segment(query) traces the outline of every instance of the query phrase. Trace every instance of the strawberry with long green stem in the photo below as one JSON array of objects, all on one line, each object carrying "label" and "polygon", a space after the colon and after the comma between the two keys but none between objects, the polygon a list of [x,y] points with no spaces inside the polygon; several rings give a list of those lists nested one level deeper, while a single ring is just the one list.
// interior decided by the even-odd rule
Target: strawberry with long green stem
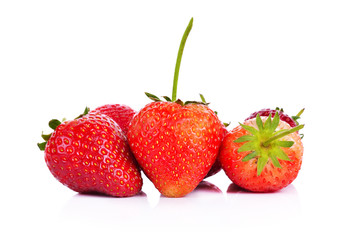
[{"label": "strawberry with long green stem", "polygon": [[193,19],[191,19],[185,31],[181,41],[176,64],[173,85],[172,98],[164,97],[164,101],[152,94],[146,93],[149,98],[156,101],[148,104],[138,112],[132,120],[127,135],[132,152],[146,175],[163,195],[169,197],[182,197],[194,190],[207,174],[216,160],[223,135],[222,124],[215,113],[205,103],[197,101],[188,101],[184,102],[177,98],[177,87],[180,65],[184,47],[193,23]]}]

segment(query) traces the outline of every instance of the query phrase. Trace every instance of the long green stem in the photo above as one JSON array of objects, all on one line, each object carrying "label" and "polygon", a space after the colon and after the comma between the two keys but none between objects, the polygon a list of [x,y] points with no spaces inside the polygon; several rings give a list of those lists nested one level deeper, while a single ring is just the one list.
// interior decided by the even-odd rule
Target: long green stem
[{"label": "long green stem", "polygon": [[180,66],[184,48],[186,41],[191,29],[192,29],[193,22],[193,18],[192,17],[185,31],[181,41],[177,57],[175,69],[174,79],[173,83],[172,98],[172,102],[175,102],[177,99],[177,87],[179,72]]},{"label": "long green stem", "polygon": [[293,128],[275,135],[267,140],[263,143],[263,146],[267,147],[272,141],[279,139],[289,134],[297,131],[303,128],[304,126],[305,125],[300,125],[298,126]]}]

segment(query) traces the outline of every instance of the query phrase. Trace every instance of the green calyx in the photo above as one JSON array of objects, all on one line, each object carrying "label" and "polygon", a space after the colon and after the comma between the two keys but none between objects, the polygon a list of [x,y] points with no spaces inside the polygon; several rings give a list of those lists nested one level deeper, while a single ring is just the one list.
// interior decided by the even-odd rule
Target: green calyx
[{"label": "green calyx", "polygon": [[295,124],[299,125],[298,121],[296,121],[300,119],[303,112],[304,112],[305,108],[304,108],[302,109],[301,109],[299,113],[295,116],[292,116],[292,119],[297,123]]},{"label": "green calyx", "polygon": [[[181,105],[182,106],[189,104],[196,104],[209,105],[210,103],[205,102],[204,96],[201,93],[200,95],[201,101],[187,101],[183,102],[182,100],[178,99],[174,101],[167,96],[162,96],[163,99],[168,102],[174,102]],[[164,102],[160,98],[150,93],[145,92],[146,96],[153,101],[158,102]]]},{"label": "green calyx", "polygon": [[[305,108],[304,108],[300,110],[297,115],[293,116],[291,116],[291,117],[295,122],[298,127],[299,123],[298,121],[301,117],[301,116],[305,110]],[[275,110],[280,112],[284,112],[284,109],[282,108],[276,107]],[[304,134],[301,134],[300,135],[302,140],[304,136]]]},{"label": "green calyx", "polygon": [[[43,138],[44,142],[38,143],[37,145],[41,151],[44,151],[47,143],[50,138],[52,134],[53,133],[47,134],[42,133],[41,136]],[[51,119],[48,124],[50,128],[54,131],[55,131],[58,126],[67,119],[62,119],[62,121],[61,121],[57,119]],[[87,106],[82,114],[81,114],[77,117],[74,119],[78,119],[88,114],[90,110]]]},{"label": "green calyx", "polygon": [[250,151],[242,160],[244,162],[248,161],[252,159],[257,159],[257,177],[261,174],[265,166],[268,162],[270,160],[276,168],[281,168],[279,160],[291,161],[287,155],[282,148],[289,148],[295,143],[292,141],[288,141],[280,140],[285,136],[302,129],[305,125],[299,125],[293,128],[289,129],[284,129],[276,131],[280,120],[278,112],[277,111],[273,119],[271,117],[271,113],[264,124],[259,114],[256,117],[256,122],[258,129],[251,126],[240,124],[243,128],[249,132],[250,134],[242,136],[235,140],[234,142],[239,143],[245,142],[238,150],[238,152],[243,152]]},{"label": "green calyx", "polygon": [[[176,61],[174,77],[173,83],[172,96],[171,98],[167,96],[163,96],[163,99],[168,102],[174,102],[179,104],[183,106],[189,104],[199,104],[208,105],[208,103],[206,103],[204,98],[202,94],[200,94],[201,100],[202,101],[189,101],[183,102],[182,100],[178,99],[177,98],[177,90],[179,73],[181,62],[186,41],[192,28],[193,24],[193,18],[191,18],[187,27],[182,37],[179,48]],[[152,100],[156,102],[161,102],[164,100],[162,100],[158,97],[150,93],[146,92],[146,96]]]}]

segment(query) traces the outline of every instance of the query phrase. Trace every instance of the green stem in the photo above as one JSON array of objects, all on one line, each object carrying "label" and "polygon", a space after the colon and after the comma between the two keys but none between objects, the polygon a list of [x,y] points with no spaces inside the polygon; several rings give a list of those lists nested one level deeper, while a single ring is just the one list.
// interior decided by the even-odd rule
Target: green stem
[{"label": "green stem", "polygon": [[299,125],[299,126],[292,128],[286,131],[284,131],[280,133],[275,135],[264,142],[263,145],[264,147],[268,147],[270,143],[274,141],[294,132],[298,131],[304,127],[304,125]]},{"label": "green stem", "polygon": [[179,72],[180,66],[184,48],[186,41],[191,29],[192,29],[193,22],[193,18],[192,17],[185,31],[181,41],[177,57],[175,69],[174,79],[173,83],[172,98],[172,102],[175,102],[177,99],[177,87]]}]

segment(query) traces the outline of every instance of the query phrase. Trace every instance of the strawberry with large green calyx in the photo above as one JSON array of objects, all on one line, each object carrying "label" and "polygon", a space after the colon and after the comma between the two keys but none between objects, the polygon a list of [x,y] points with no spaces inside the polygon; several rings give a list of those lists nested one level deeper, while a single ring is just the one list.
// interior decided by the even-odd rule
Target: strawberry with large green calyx
[{"label": "strawberry with large green calyx", "polygon": [[279,113],[277,112],[272,120],[271,114],[267,117],[261,117],[258,113],[255,119],[246,120],[245,122],[228,133],[223,141],[220,153],[220,159],[222,167],[229,178],[236,184],[245,189],[256,192],[268,192],[278,190],[290,184],[296,178],[302,164],[303,146],[298,131],[304,127],[304,125],[299,125],[293,128],[286,122],[280,120]]},{"label": "strawberry with large green calyx", "polygon": [[202,101],[188,101],[184,102],[177,98],[177,85],[180,65],[184,47],[193,23],[193,19],[191,19],[183,35],[178,53],[174,77],[172,97],[164,97],[164,101],[152,94],[146,93],[147,96],[155,102],[149,103],[135,115],[130,124],[127,136],[131,149],[136,159],[146,175],[152,182],[157,189],[166,197],[182,197],[194,190],[207,174],[216,160],[223,135],[222,124],[215,113],[208,106],[208,104]]},{"label": "strawberry with large green calyx", "polygon": [[267,119],[264,124],[259,114],[256,117],[256,123],[258,127],[258,130],[251,126],[240,124],[243,128],[249,132],[250,134],[242,136],[235,140],[236,143],[240,143],[245,142],[238,150],[238,152],[243,152],[250,151],[250,153],[243,158],[242,161],[247,161],[254,158],[257,158],[257,175],[260,175],[269,158],[274,166],[278,168],[282,168],[277,158],[287,161],[291,161],[290,159],[281,148],[290,148],[294,143],[293,141],[279,140],[283,137],[299,130],[305,126],[304,125],[300,125],[291,129],[284,129],[277,131],[275,131],[278,126],[279,122],[279,116],[278,111],[271,122],[271,114]]},{"label": "strawberry with large green calyx", "polygon": [[38,144],[40,150],[44,151],[46,163],[50,171],[57,180],[71,189],[81,193],[90,193],[95,192],[117,197],[125,197],[132,196],[140,192],[142,185],[142,180],[139,168],[130,150],[126,137],[117,123],[109,117],[103,114],[88,114],[89,110],[87,107],[85,112],[75,119],[67,121],[51,120],[48,125],[55,131],[48,135],[43,134],[42,136],[45,142]]}]

